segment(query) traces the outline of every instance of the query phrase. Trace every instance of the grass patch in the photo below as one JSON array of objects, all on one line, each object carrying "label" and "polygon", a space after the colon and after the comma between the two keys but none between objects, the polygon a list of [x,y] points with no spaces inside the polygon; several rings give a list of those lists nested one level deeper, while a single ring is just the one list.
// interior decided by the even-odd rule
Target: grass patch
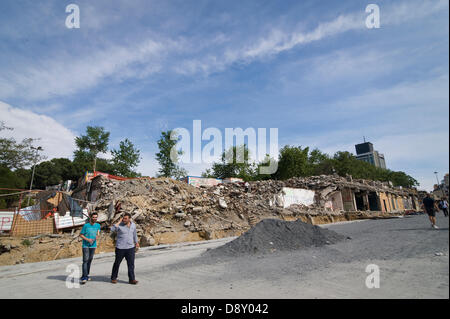
[{"label": "grass patch", "polygon": [[25,239],[22,241],[22,245],[29,247],[30,246],[33,244],[33,241],[29,239]]}]

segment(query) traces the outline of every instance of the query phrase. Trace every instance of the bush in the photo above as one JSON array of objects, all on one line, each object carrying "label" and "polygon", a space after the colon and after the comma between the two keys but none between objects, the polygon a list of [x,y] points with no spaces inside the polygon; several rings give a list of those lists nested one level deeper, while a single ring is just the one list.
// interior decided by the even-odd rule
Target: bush
[{"label": "bush", "polygon": [[29,247],[30,246],[33,244],[33,241],[29,239],[25,239],[22,241],[22,245]]}]

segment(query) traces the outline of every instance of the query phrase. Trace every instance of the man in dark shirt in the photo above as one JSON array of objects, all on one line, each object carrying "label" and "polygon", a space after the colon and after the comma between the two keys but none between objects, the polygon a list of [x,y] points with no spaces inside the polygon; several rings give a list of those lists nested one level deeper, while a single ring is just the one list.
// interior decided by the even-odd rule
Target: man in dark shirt
[{"label": "man in dark shirt", "polygon": [[433,198],[431,198],[429,193],[428,192],[426,196],[423,200],[423,206],[425,210],[425,211],[428,215],[431,223],[431,225],[434,229],[438,229],[438,227],[436,224],[436,215],[435,213],[437,209],[436,204],[436,203]]}]

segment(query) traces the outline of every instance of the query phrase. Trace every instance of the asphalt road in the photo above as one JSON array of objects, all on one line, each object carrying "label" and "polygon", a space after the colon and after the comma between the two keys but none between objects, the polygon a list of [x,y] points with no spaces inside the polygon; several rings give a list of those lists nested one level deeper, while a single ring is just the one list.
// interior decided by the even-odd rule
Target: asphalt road
[{"label": "asphalt road", "polygon": [[[211,241],[153,247],[141,249],[136,258],[136,276],[140,283],[135,286],[128,284],[126,261],[122,263],[119,275],[119,284],[113,285],[109,281],[113,260],[112,253],[96,255],[91,268],[92,281],[78,287],[68,288],[66,284],[67,276],[74,272],[67,267],[81,271],[81,258],[76,258],[46,262],[0,267],[0,298],[219,298],[417,298],[449,298],[449,221],[439,213],[437,223],[440,229],[436,231],[430,227],[427,217],[422,215],[384,220],[369,220],[322,226],[353,238],[333,245],[290,252],[275,252],[269,255],[252,256],[237,258],[205,258],[200,255],[208,248],[218,247],[233,238]],[[374,269],[379,271],[379,288],[367,288],[366,283],[367,277],[376,275]],[[368,264],[375,267],[366,272]]]}]

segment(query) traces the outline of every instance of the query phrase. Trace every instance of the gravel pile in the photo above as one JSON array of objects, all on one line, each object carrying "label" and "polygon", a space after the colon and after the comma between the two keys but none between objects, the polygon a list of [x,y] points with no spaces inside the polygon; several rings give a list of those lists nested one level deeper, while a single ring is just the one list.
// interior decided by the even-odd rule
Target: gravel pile
[{"label": "gravel pile", "polygon": [[253,254],[261,254],[268,253],[280,250],[296,250],[314,246],[317,247],[335,243],[346,238],[346,237],[333,231],[309,224],[298,220],[293,222],[274,219],[264,219],[248,231],[229,243],[204,253],[208,256],[235,256]]}]

